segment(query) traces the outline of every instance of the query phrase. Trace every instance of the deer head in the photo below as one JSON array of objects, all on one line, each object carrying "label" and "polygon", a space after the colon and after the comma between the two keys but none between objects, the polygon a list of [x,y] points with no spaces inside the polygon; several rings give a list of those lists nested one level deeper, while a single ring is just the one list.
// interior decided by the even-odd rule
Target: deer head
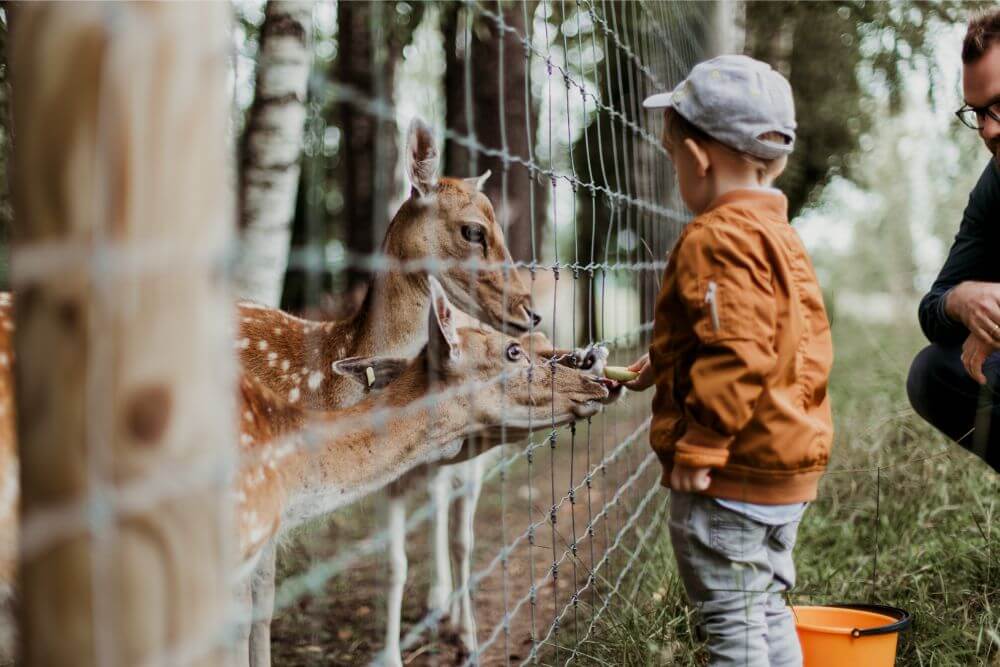
[{"label": "deer head", "polygon": [[421,120],[415,119],[409,129],[406,150],[407,172],[411,187],[410,197],[400,208],[388,229],[383,249],[386,254],[405,260],[441,260],[443,268],[434,272],[449,297],[459,309],[494,328],[511,333],[520,333],[530,329],[542,319],[532,311],[529,291],[512,265],[512,259],[506,247],[502,228],[496,219],[492,204],[481,191],[490,173],[467,179],[438,178],[439,156],[432,132]]},{"label": "deer head", "polygon": [[[444,399],[458,406],[464,423],[458,429],[466,435],[503,426],[511,437],[518,437],[529,429],[566,423],[595,414],[609,398],[609,381],[566,365],[537,356],[529,356],[529,348],[543,340],[538,333],[513,337],[487,327],[456,327],[456,314],[442,285],[434,277],[428,277],[431,300],[427,345],[417,358],[405,365],[399,360],[379,358],[352,358],[334,363],[334,371],[353,378],[370,389],[408,387],[419,387],[426,393],[459,388],[455,395]],[[416,373],[423,377],[418,383],[412,379],[396,381]]]}]

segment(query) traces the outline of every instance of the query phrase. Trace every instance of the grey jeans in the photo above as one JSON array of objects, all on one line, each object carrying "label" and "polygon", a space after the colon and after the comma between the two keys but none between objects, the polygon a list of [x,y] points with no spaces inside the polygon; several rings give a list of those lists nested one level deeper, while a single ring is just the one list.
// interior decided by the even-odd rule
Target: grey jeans
[{"label": "grey jeans", "polygon": [[690,601],[699,611],[707,635],[712,667],[802,667],[802,655],[791,611],[786,605],[782,594],[794,585],[795,569],[792,557],[799,521],[777,526],[765,525],[721,506],[712,499],[702,495],[671,492],[670,535],[681,579]]}]

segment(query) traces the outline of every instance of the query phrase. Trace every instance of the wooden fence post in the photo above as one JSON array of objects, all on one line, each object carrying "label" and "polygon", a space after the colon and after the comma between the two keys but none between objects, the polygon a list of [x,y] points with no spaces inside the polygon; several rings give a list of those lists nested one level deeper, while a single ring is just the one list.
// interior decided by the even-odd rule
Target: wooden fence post
[{"label": "wooden fence post", "polygon": [[21,665],[220,664],[225,658],[224,636],[232,549],[228,479],[235,428],[231,304],[225,294],[223,260],[234,217],[228,146],[231,84],[226,81],[230,46],[229,3],[25,3],[14,6],[9,50],[14,127],[12,277],[16,307],[16,366],[21,494],[19,605]]}]

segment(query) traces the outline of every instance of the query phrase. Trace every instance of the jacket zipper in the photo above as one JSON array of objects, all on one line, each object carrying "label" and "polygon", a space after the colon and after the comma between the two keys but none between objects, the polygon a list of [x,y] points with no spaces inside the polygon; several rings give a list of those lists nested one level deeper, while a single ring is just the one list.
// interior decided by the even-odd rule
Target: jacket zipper
[{"label": "jacket zipper", "polygon": [[720,328],[720,323],[717,306],[717,284],[713,281],[709,281],[705,297],[705,303],[709,305],[711,319],[714,332],[719,334]]}]

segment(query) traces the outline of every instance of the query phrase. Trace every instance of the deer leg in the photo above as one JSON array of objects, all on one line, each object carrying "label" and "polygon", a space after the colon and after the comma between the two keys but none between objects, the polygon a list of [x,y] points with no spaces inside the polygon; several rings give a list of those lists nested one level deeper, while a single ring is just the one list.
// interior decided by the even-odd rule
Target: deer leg
[{"label": "deer leg", "polygon": [[474,652],[477,645],[476,626],[470,588],[471,578],[471,563],[474,546],[474,521],[476,509],[482,488],[482,479],[481,456],[463,465],[463,479],[465,486],[465,493],[461,496],[459,536],[457,554],[457,561],[459,565],[459,611],[454,617],[458,623],[458,631],[463,644],[470,653]]},{"label": "deer leg", "polygon": [[249,640],[249,664],[253,667],[271,667],[270,647],[270,628],[274,606],[275,582],[275,546],[272,542],[264,551],[257,569],[252,578],[251,588],[252,600],[252,621]]},{"label": "deer leg", "polygon": [[390,578],[389,583],[387,618],[383,664],[392,667],[402,667],[400,644],[402,602],[408,567],[405,545],[405,534],[406,512],[404,497],[390,494],[388,505]]},{"label": "deer leg", "polygon": [[239,616],[232,654],[233,658],[232,664],[238,667],[248,667],[250,663],[249,645],[251,640],[252,624],[252,575],[237,584],[234,597],[237,605]]},{"label": "deer leg", "polygon": [[432,552],[434,563],[434,577],[429,591],[428,608],[430,612],[440,612],[442,618],[447,617],[449,611],[448,604],[453,588],[449,543],[449,496],[451,488],[451,473],[448,467],[442,465],[431,478],[429,485],[430,496],[434,507],[433,538]]}]

